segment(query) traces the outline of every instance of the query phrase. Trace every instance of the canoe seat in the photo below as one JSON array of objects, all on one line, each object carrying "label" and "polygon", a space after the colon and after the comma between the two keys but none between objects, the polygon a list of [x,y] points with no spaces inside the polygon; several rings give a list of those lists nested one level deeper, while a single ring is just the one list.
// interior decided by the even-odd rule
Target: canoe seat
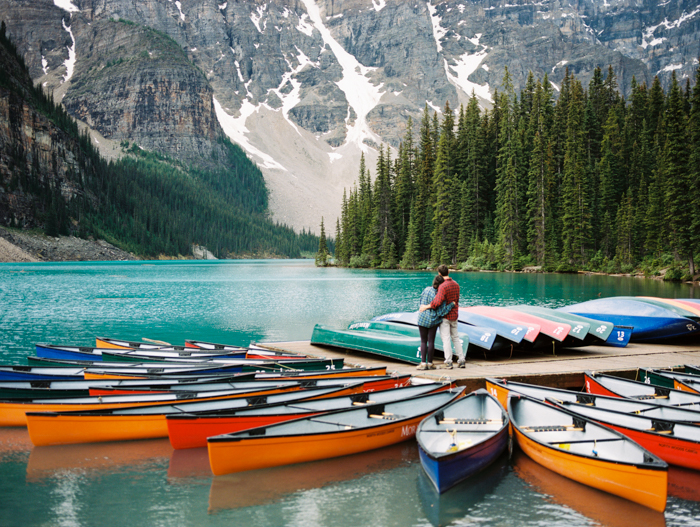
[{"label": "canoe seat", "polygon": [[573,425],[544,425],[540,426],[524,426],[520,428],[523,430],[529,432],[547,432],[570,431],[583,431],[584,428]]},{"label": "canoe seat", "polygon": [[476,425],[495,424],[503,424],[503,419],[466,419],[448,418],[443,419],[437,424],[444,424],[448,425],[457,424],[472,424]]}]

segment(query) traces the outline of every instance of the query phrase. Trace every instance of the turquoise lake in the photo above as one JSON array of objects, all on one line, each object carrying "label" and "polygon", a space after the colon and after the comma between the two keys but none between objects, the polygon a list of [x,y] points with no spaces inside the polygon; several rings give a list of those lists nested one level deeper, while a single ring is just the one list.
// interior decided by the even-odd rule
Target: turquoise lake
[{"label": "turquoise lake", "polygon": [[[33,447],[24,428],[0,428],[0,526],[239,526],[426,526],[430,525],[531,526],[680,526],[700,524],[700,472],[671,468],[668,506],[664,515],[580,485],[539,467],[521,455],[505,458],[485,472],[438,497],[423,474],[414,441],[377,451],[325,461],[216,477],[209,472],[206,449],[173,451],[167,439],[103,444]],[[431,283],[433,273],[315,268],[310,260],[240,261],[131,262],[0,264],[0,352],[2,364],[23,364],[36,343],[94,345],[95,335],[135,340],[155,339],[181,345],[185,338],[244,345],[254,342],[308,340],[316,323],[341,327],[388,312],[416,310],[421,290]],[[672,297],[700,297],[700,289],[683,284],[669,284],[654,280],[587,275],[553,275],[482,273],[453,273],[462,290],[461,305],[530,303],[555,307],[602,296],[637,295]]]}]

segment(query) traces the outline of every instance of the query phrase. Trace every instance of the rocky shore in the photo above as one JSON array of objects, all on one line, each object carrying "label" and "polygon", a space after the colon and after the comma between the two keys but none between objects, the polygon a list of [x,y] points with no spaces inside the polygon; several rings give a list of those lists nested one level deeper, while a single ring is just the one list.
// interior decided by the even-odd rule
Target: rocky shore
[{"label": "rocky shore", "polygon": [[112,245],[102,240],[85,240],[71,236],[49,237],[39,234],[32,234],[0,228],[0,262],[30,262],[53,261],[95,261],[138,260],[139,258]]}]

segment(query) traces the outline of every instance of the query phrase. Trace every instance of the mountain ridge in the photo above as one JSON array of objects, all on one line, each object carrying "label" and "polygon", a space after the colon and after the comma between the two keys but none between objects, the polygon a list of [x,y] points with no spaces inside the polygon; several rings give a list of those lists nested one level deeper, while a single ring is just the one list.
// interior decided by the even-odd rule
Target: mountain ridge
[{"label": "mountain ridge", "polygon": [[[260,1],[183,3],[166,0],[148,0],[137,4],[118,0],[40,2],[0,0],[0,10],[11,18],[10,30],[34,78],[63,99],[73,115],[93,124],[104,110],[98,102],[75,106],[74,85],[84,70],[92,35],[109,19],[126,20],[170,36],[205,77],[213,92],[200,95],[201,105],[214,107],[219,126],[259,164],[268,186],[273,219],[317,232],[321,215],[329,227],[339,215],[342,192],[356,182],[360,155],[364,154],[369,168],[377,164],[377,147],[383,143],[396,148],[403,137],[409,116],[417,123],[425,105],[439,112],[447,101],[454,110],[466,102],[473,89],[485,108],[508,68],[516,90],[523,87],[529,72],[542,79],[546,73],[557,90],[567,67],[586,86],[597,66],[613,66],[623,94],[628,94],[632,77],[649,85],[656,74],[667,87],[672,70],[682,79],[690,76],[700,54],[700,6],[690,1],[671,2],[587,0],[568,5],[558,0],[526,1],[451,1],[407,3],[391,0]],[[158,136],[158,128],[172,121],[153,112],[149,127],[144,128],[144,146],[172,154],[167,139]],[[183,145],[174,155],[181,158],[201,158],[191,132],[174,130]],[[110,131],[107,139],[120,136]]]}]

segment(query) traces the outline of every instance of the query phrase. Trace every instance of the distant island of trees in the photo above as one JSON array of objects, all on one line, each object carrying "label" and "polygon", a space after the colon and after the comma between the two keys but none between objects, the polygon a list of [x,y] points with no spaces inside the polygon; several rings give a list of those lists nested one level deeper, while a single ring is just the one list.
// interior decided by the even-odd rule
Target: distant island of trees
[{"label": "distant island of trees", "polygon": [[517,95],[506,68],[501,90],[494,93],[492,109],[482,111],[475,96],[456,113],[446,104],[440,118],[425,107],[416,143],[411,119],[395,160],[388,149],[380,148],[374,182],[362,157],[357,184],[343,195],[341,216],[335,225],[335,262],[341,266],[416,269],[443,263],[466,270],[519,270],[532,265],[547,271],[571,272],[581,270],[615,273],[669,268],[668,279],[691,279],[696,273],[695,262],[700,240],[700,72],[691,90],[690,78],[681,86],[674,71],[667,94],[656,77],[650,88],[633,80],[629,101],[621,95],[611,66],[606,75],[597,67],[587,89],[567,70],[560,88],[553,85],[546,76],[536,81],[530,73],[525,87]]}]

